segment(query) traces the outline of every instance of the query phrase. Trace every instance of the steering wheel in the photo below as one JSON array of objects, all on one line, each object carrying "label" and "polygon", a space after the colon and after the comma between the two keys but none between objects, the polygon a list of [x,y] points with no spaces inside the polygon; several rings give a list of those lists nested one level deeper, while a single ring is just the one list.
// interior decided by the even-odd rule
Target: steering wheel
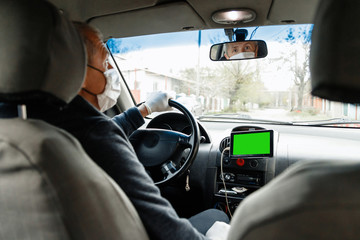
[{"label": "steering wheel", "polygon": [[178,109],[187,119],[192,130],[190,135],[175,131],[159,129],[137,129],[129,138],[140,161],[154,181],[156,185],[163,185],[181,177],[185,173],[186,173],[193,162],[197,154],[200,142],[199,128],[196,120],[189,110],[179,103],[171,99],[169,101],[169,106]]}]

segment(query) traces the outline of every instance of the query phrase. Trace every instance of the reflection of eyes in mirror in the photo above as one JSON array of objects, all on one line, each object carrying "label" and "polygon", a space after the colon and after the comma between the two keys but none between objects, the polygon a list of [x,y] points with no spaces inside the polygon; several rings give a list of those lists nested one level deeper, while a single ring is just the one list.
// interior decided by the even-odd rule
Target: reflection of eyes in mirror
[{"label": "reflection of eyes in mirror", "polygon": [[232,42],[228,42],[216,44],[211,47],[210,52],[210,59],[214,61],[222,61],[251,59],[262,58],[267,56],[267,47],[265,42],[261,40],[243,40],[245,41]]},{"label": "reflection of eyes in mirror", "polygon": [[253,42],[236,42],[226,43],[224,49],[224,54],[223,56],[227,59],[239,59],[250,58],[254,58],[257,56],[258,46],[257,42],[255,41],[251,41]]}]

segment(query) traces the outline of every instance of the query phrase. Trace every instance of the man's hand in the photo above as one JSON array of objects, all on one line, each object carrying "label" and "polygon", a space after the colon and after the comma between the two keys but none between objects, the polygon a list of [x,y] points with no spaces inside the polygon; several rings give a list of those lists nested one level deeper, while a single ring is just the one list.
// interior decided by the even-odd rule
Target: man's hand
[{"label": "man's hand", "polygon": [[173,98],[167,93],[165,92],[153,92],[143,105],[145,106],[148,112],[148,114],[150,114],[154,112],[168,111],[173,109],[168,105],[168,103],[169,99]]},{"label": "man's hand", "polygon": [[210,238],[212,240],[226,240],[227,238],[230,227],[230,225],[226,223],[218,221],[216,221],[210,228],[206,233],[206,237]]}]

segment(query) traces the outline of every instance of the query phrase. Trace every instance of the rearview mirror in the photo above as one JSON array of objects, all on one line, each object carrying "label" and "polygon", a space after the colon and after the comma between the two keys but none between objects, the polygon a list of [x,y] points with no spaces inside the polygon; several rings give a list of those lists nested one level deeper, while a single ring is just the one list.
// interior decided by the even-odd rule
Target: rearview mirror
[{"label": "rearview mirror", "polygon": [[267,46],[265,42],[261,40],[246,40],[248,41],[228,42],[213,45],[210,50],[210,59],[214,61],[224,61],[239,60],[250,59],[263,58],[267,56]]}]

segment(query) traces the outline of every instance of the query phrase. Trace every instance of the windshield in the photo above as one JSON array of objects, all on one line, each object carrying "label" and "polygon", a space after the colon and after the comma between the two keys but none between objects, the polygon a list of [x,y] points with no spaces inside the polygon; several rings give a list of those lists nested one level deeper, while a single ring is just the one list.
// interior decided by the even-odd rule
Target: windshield
[{"label": "windshield", "polygon": [[268,48],[268,56],[260,59],[222,62],[210,60],[209,55],[211,44],[230,41],[223,29],[160,34],[118,39],[110,39],[107,43],[137,103],[144,102],[150,93],[156,91],[167,91],[172,92],[173,96],[196,116],[204,116],[228,119],[235,118],[261,119],[276,121],[321,121],[331,119],[344,121],[357,120],[360,116],[357,105],[345,104],[328,101],[311,95],[309,64],[309,53],[311,41],[312,25],[288,25],[284,26],[270,26],[255,28],[247,28],[248,32],[247,40],[265,40]]}]

